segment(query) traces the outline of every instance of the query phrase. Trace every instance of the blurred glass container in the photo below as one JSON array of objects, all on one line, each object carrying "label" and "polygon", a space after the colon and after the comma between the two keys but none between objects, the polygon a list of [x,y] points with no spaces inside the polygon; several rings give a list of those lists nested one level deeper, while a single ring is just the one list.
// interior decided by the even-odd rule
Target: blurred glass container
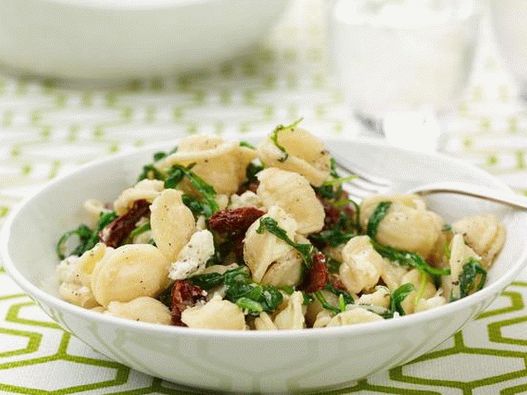
[{"label": "blurred glass container", "polygon": [[356,116],[370,126],[378,127],[387,116],[396,112],[425,112],[434,114],[451,109],[460,97],[467,83],[472,66],[479,32],[480,8],[476,0],[338,0],[333,2],[329,17],[329,22],[331,61],[341,85]]},{"label": "blurred glass container", "polygon": [[491,5],[492,17],[496,39],[501,53],[504,59],[506,64],[520,86],[520,92],[524,99],[527,99],[527,0],[491,0]]}]

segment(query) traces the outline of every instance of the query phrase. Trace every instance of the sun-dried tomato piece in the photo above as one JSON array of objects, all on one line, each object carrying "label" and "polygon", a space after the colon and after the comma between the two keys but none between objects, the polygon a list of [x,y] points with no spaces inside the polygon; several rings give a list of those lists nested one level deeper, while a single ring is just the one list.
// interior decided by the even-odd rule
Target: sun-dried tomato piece
[{"label": "sun-dried tomato piece", "polygon": [[313,263],[307,274],[303,287],[306,292],[311,293],[319,291],[325,287],[329,280],[329,274],[328,269],[326,263],[326,258],[323,253],[317,252],[313,257]]},{"label": "sun-dried tomato piece", "polygon": [[344,212],[347,218],[354,218],[355,214],[354,210],[351,206],[347,205],[343,207],[338,207],[328,201],[324,199],[320,199],[324,209],[325,214],[324,225],[323,230],[331,229],[335,227],[339,221],[341,213]]},{"label": "sun-dried tomato piece", "polygon": [[230,210],[229,209],[221,210],[210,217],[208,224],[210,229],[219,233],[234,235],[244,234],[252,223],[266,213],[254,207],[242,207]]},{"label": "sun-dried tomato piece", "polygon": [[192,284],[186,280],[176,280],[172,289],[172,297],[171,312],[172,324],[178,326],[186,326],[181,320],[182,313],[186,308],[194,306],[199,300],[205,300],[206,294],[200,287]]},{"label": "sun-dried tomato piece", "polygon": [[122,244],[134,229],[138,221],[143,217],[148,215],[150,210],[150,203],[145,200],[136,200],[132,207],[128,212],[117,218],[105,227],[99,232],[99,240],[108,246],[115,248]]}]

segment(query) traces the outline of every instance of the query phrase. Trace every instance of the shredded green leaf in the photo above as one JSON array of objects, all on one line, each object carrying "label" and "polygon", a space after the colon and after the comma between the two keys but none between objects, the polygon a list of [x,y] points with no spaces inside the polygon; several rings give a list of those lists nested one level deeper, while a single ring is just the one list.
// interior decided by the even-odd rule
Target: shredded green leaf
[{"label": "shredded green leaf", "polygon": [[283,152],[284,155],[278,160],[283,163],[288,157],[289,155],[284,147],[279,143],[278,139],[281,132],[294,131],[297,126],[304,120],[301,118],[288,125],[278,125],[273,131],[270,137],[271,140],[278,149]]},{"label": "shredded green leaf", "polygon": [[264,217],[260,219],[260,224],[256,232],[260,234],[266,231],[271,233],[291,246],[297,250],[300,254],[306,267],[310,268],[313,262],[312,256],[314,252],[314,248],[312,244],[307,244],[297,243],[290,239],[287,234],[285,230],[279,227],[277,221],[272,218],[268,217]]},{"label": "shredded green leaf", "polygon": [[409,294],[415,290],[414,284],[407,283],[402,285],[393,291],[391,295],[390,309],[392,313],[398,312],[402,316],[406,314],[402,306],[402,303]]},{"label": "shredded green leaf", "polygon": [[243,310],[249,314],[254,315],[254,314],[259,315],[262,311],[263,313],[263,308],[261,304],[249,298],[245,297],[242,297],[236,300],[236,304]]},{"label": "shredded green leaf", "polygon": [[403,266],[412,267],[424,272],[433,276],[441,276],[450,274],[450,269],[448,268],[441,269],[430,266],[420,255],[406,251],[396,249],[388,246],[382,245],[374,240],[370,240],[375,250],[382,256],[390,260]]},{"label": "shredded green leaf", "polygon": [[206,290],[222,285],[226,286],[225,299],[237,304],[250,315],[259,315],[262,311],[269,312],[274,312],[283,300],[283,296],[279,289],[270,285],[261,285],[253,282],[247,267],[244,266],[227,271],[223,274],[215,273],[211,273],[194,276],[189,278],[192,283]]},{"label": "shredded green leaf", "polygon": [[351,176],[344,177],[332,178],[326,181],[321,185],[325,186],[331,186],[340,185],[356,178],[358,177],[354,175],[349,175]]},{"label": "shredded green leaf", "polygon": [[151,227],[149,222],[147,222],[135,228],[129,235],[130,239],[132,239],[139,235],[148,231],[151,230]]},{"label": "shredded green leaf", "polygon": [[255,146],[246,141],[240,141],[239,144],[240,147],[244,147],[252,149],[256,149]]},{"label": "shredded green leaf", "polygon": [[[63,259],[67,256],[73,255],[80,256],[85,252],[93,248],[99,241],[99,232],[118,217],[116,213],[112,211],[101,213],[97,226],[94,230],[83,224],[76,229],[67,232],[62,235],[56,245],[56,252],[59,258]],[[67,247],[66,245],[69,239],[74,236],[77,236],[79,240],[77,246],[70,252],[65,251]]]},{"label": "shredded green leaf", "polygon": [[146,164],[143,168],[142,171],[138,177],[138,181],[145,179],[152,179],[163,180],[167,177],[163,172],[156,168],[155,163],[176,152],[178,148],[176,145],[173,149],[167,152],[157,152],[153,154],[153,163]]},{"label": "shredded green leaf", "polygon": [[328,310],[338,315],[341,311],[341,309],[332,305],[328,302],[324,296],[321,291],[318,291],[313,294],[315,297],[317,299],[324,309]]},{"label": "shredded green leaf", "polygon": [[340,265],[341,267],[342,262],[339,261],[330,257],[327,260],[327,266],[330,273],[334,273],[335,274],[339,273]]},{"label": "shredded green leaf", "polygon": [[219,210],[219,206],[216,200],[216,192],[214,188],[191,170],[194,164],[192,164],[187,167],[176,165],[172,166],[168,172],[165,181],[165,188],[176,188],[185,177],[200,195],[202,200],[196,204],[191,197],[187,197],[184,199],[184,203],[189,205],[192,211],[204,214],[207,218]]},{"label": "shredded green leaf", "polygon": [[487,271],[483,268],[478,260],[474,258],[470,258],[468,262],[464,264],[462,272],[459,277],[460,297],[461,298],[467,297],[470,293],[478,291],[482,289],[485,283],[487,275]]},{"label": "shredded green leaf", "polygon": [[388,201],[383,201],[378,204],[375,209],[373,213],[370,217],[367,226],[367,234],[371,239],[375,240],[377,235],[379,225],[384,218],[387,214],[392,203]]}]

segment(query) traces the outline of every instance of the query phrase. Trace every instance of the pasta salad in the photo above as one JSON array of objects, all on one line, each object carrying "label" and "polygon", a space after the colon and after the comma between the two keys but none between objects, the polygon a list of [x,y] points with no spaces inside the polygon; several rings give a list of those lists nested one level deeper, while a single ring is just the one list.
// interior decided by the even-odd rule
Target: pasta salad
[{"label": "pasta salad", "polygon": [[505,228],[494,215],[486,214],[464,217],[449,225],[417,195],[370,196],[359,203],[352,200],[346,192],[350,178],[339,175],[335,162],[321,140],[298,126],[298,121],[290,125],[280,125],[256,147],[242,141],[227,141],[217,136],[196,135],[184,138],[172,151],[155,153],[151,163],[145,165],[136,184],[123,191],[111,205],[92,199],[83,205],[93,221],[63,234],[57,243],[59,294],[68,302],[109,315],[138,321],[195,328],[243,330],[273,330],[334,327],[395,318],[431,309],[467,296],[484,286],[488,270],[505,242]]}]

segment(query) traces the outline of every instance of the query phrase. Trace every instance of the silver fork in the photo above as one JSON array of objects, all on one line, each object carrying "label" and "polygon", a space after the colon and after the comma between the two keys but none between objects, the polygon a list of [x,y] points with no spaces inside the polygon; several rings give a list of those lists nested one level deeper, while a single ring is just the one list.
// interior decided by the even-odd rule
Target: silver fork
[{"label": "silver fork", "polygon": [[[439,193],[447,193],[465,195],[499,203],[521,209],[527,209],[527,198],[508,192],[499,190],[495,190],[473,184],[460,182],[438,182],[423,185],[419,185],[408,189],[405,193],[412,194],[416,194],[424,196]],[[373,175],[356,165],[348,165],[349,161],[344,160],[338,156],[334,156],[338,168],[356,177],[351,180],[346,182],[347,186],[346,191],[351,197],[359,202],[369,196],[376,194],[384,194],[405,189],[400,186],[398,187],[393,182],[382,177]]]}]

